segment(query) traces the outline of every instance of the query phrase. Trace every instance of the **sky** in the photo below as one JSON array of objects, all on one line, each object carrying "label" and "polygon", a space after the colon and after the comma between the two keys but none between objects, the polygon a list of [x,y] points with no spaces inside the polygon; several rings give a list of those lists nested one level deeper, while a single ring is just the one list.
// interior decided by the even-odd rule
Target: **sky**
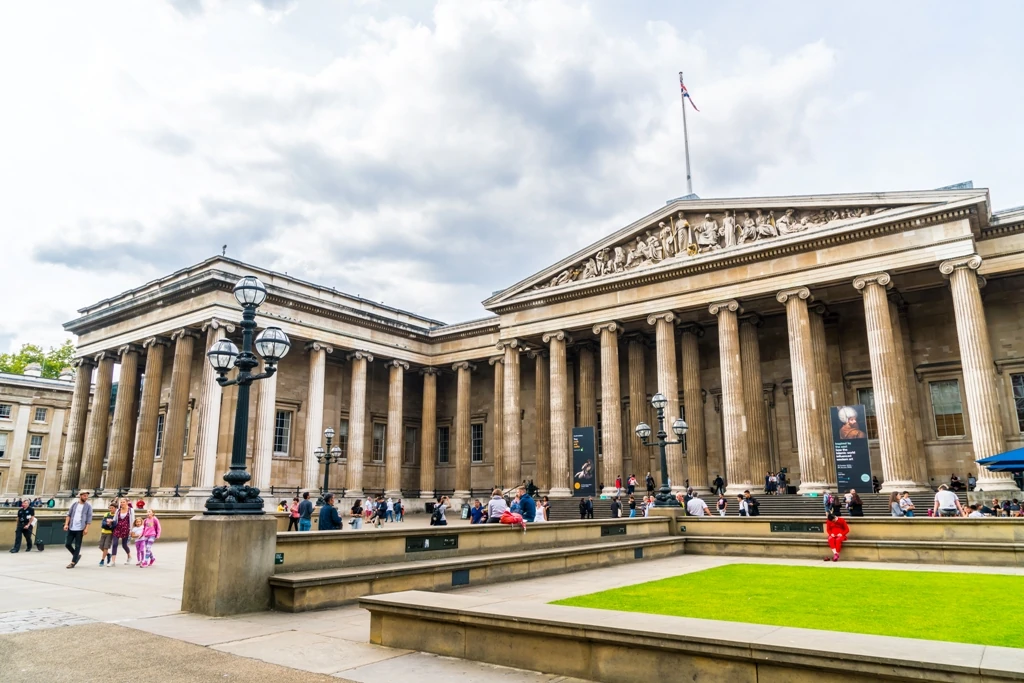
[{"label": "sky", "polygon": [[1024,204],[1024,136],[1021,132],[1024,2],[682,2],[675,0],[498,2],[490,0],[391,1],[263,0],[58,0],[0,4],[0,228],[3,239],[0,353],[27,343],[57,344],[69,336],[61,328],[79,309],[227,250],[227,255],[448,323],[488,315],[479,302],[686,193],[678,70],[701,112],[688,111],[694,191],[704,197],[928,189],[968,180],[990,189],[995,210]]}]

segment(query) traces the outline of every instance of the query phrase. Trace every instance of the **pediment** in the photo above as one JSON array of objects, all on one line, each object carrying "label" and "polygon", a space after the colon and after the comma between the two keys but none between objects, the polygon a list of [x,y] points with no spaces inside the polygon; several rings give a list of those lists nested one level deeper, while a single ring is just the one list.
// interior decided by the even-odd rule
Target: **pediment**
[{"label": "pediment", "polygon": [[760,251],[766,257],[778,246],[828,233],[846,231],[927,215],[961,205],[987,203],[987,190],[970,190],[789,197],[701,200],[677,200],[615,233],[486,300],[483,305],[492,310],[516,302],[579,291],[581,296],[589,289],[618,281],[625,283],[649,274],[699,264],[714,269],[716,261],[731,261],[731,257],[742,254],[747,258],[758,258]]}]

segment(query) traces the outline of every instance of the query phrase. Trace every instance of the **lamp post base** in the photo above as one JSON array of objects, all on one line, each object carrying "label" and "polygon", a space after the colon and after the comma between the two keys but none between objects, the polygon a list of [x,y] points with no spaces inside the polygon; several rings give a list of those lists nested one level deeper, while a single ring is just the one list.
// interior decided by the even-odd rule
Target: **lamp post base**
[{"label": "lamp post base", "polygon": [[264,515],[264,503],[260,496],[260,489],[245,485],[219,486],[213,489],[212,494],[206,501],[205,510],[205,515]]}]

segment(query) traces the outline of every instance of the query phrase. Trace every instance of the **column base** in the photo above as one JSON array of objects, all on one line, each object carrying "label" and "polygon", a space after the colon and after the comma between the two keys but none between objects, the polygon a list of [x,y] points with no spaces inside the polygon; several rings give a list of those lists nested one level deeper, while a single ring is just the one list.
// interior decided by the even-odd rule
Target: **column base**
[{"label": "column base", "polygon": [[[425,500],[435,500],[435,495],[432,490],[421,490],[419,496],[420,499]],[[460,492],[455,492],[454,496],[458,496]]]},{"label": "column base", "polygon": [[[702,498],[707,498],[705,497],[711,496],[711,491],[710,487],[691,487],[694,493],[698,495]],[[646,496],[646,491],[644,493]]]},{"label": "column base", "polygon": [[753,496],[754,491],[751,483],[741,483],[739,484],[727,484],[725,491],[725,495],[734,497],[747,491],[750,491]]},{"label": "column base", "polygon": [[452,496],[453,500],[464,500],[469,499],[471,494],[469,490],[455,490]]},{"label": "column base", "polygon": [[622,495],[626,489],[617,489],[613,486],[605,486],[600,493],[601,496],[606,496],[610,498],[616,496]]},{"label": "column base", "polygon": [[821,495],[830,490],[834,490],[836,487],[825,482],[801,482],[797,490],[797,495],[803,495],[814,494]]},{"label": "column base", "polygon": [[[346,490],[346,498],[365,500],[365,494],[360,490]],[[311,496],[312,499],[312,493]]]},{"label": "column base", "polygon": [[905,491],[913,493],[921,493],[923,492],[934,493],[934,489],[930,486],[924,483],[907,480],[885,481],[880,488],[880,493],[891,493],[895,491],[901,492]]},{"label": "column base", "polygon": [[975,486],[975,491],[978,492],[1004,494],[999,497],[1004,497],[1008,494],[1019,494],[1021,490],[1012,478],[1007,479],[989,479],[987,480],[979,479]]},{"label": "column base", "polygon": [[187,497],[198,497],[209,498],[212,494],[212,487],[207,488],[205,487],[191,487],[185,495]]},{"label": "column base", "polygon": [[400,490],[387,490],[383,493],[385,498],[393,498],[391,499],[401,498],[402,495]]},{"label": "column base", "polygon": [[569,488],[565,487],[552,487],[547,495],[551,498],[569,498],[573,496]]},{"label": "column base", "polygon": [[[185,497],[189,491],[188,487],[179,486],[176,490],[174,487],[161,487],[156,489],[155,494],[156,496],[167,497]],[[177,496],[175,495],[177,490]]]}]

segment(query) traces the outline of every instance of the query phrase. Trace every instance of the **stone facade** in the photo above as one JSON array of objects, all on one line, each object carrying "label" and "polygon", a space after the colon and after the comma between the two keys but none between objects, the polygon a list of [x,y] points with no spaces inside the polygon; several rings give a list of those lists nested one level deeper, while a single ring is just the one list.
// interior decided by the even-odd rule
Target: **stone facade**
[{"label": "stone facade", "polygon": [[[669,393],[668,422],[683,415],[692,427],[684,448],[669,451],[672,485],[705,488],[720,473],[733,489],[759,485],[765,470],[787,469],[792,483],[807,492],[835,486],[829,406],[866,403],[873,470],[889,487],[922,488],[974,472],[984,490],[1014,489],[1012,479],[978,469],[975,458],[1020,445],[1024,414],[1014,398],[1024,396],[1024,336],[1017,313],[1024,301],[1024,210],[993,213],[984,189],[676,202],[484,301],[494,317],[448,325],[219,256],[89,307],[65,327],[77,335],[83,368],[96,375],[97,393],[107,392],[107,369],[117,362],[138,384],[115,409],[109,442],[115,465],[100,476],[166,495],[207,492],[228,466],[237,391],[216,386],[203,353],[221,335],[238,340],[232,285],[241,275],[256,274],[268,286],[269,298],[257,313],[258,324],[282,326],[294,343],[273,381],[256,385],[250,410],[248,464],[260,488],[316,489],[323,473],[311,455],[330,425],[348,460],[332,469],[333,490],[474,494],[532,478],[553,495],[569,495],[572,426],[598,426],[599,478],[607,489],[618,475],[657,473],[661,463],[632,434],[636,422],[654,420],[648,401],[656,390]],[[72,415],[64,460],[79,468],[52,479],[63,490],[96,484],[100,421]]]}]

